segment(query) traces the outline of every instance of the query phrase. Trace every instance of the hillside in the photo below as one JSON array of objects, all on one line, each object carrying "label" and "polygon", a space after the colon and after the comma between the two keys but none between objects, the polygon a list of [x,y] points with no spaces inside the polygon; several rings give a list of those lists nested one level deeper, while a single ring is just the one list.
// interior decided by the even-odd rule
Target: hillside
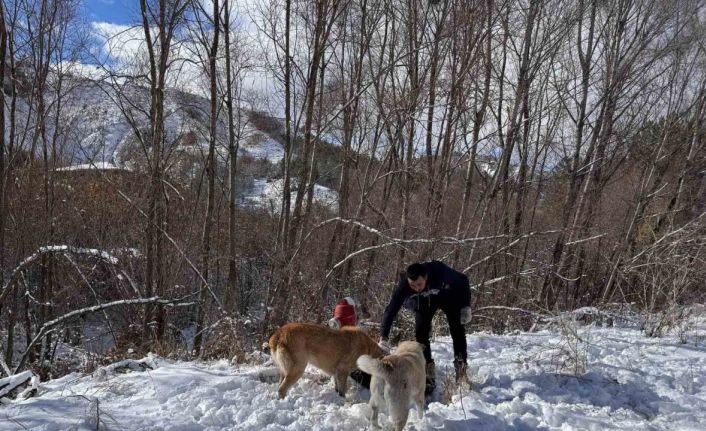
[{"label": "hillside", "polygon": [[[65,78],[60,119],[62,126],[59,136],[62,149],[58,162],[61,166],[58,170],[69,171],[75,166],[86,169],[111,165],[122,168],[139,170],[144,169],[145,159],[144,150],[135,135],[134,126],[145,134],[149,123],[144,107],[149,104],[149,89],[134,85],[120,85],[107,81],[99,81],[82,77],[70,76]],[[264,189],[259,184],[281,176],[281,165],[284,154],[284,135],[282,121],[264,112],[244,110],[237,116],[242,120],[236,129],[239,136],[239,180],[238,201],[245,207],[261,207],[274,197]],[[208,119],[209,101],[201,96],[172,89],[168,89],[165,107],[166,150],[170,155],[168,164],[176,169],[166,171],[167,175],[181,175],[185,172],[176,168],[186,163],[202,165],[208,151]],[[220,115],[218,123],[218,162],[224,173],[228,159],[227,136],[227,119]],[[333,181],[329,180],[326,186],[316,185],[316,199],[323,199],[324,206],[330,206],[330,199],[323,195],[335,193]],[[19,119],[22,124],[28,114],[26,101],[20,97]],[[47,97],[52,102],[56,96],[51,92]],[[339,157],[334,150],[330,157]],[[199,170],[190,169],[195,176]]]}]

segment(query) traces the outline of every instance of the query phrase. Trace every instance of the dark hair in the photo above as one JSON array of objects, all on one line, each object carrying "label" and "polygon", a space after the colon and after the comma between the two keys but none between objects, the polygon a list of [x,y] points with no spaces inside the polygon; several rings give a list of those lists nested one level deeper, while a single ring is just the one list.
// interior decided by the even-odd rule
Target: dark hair
[{"label": "dark hair", "polygon": [[418,279],[419,277],[423,277],[427,275],[427,271],[424,265],[420,263],[415,263],[408,266],[406,270],[406,277],[414,281]]}]

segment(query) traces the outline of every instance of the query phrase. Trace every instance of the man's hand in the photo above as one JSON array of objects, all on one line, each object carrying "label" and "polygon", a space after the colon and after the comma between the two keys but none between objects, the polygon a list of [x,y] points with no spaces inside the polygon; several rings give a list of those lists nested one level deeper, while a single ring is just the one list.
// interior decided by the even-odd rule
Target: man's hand
[{"label": "man's hand", "polygon": [[466,306],[468,307],[463,307],[460,312],[460,319],[461,323],[465,325],[466,324],[470,322],[472,318],[472,311],[470,306]]},{"label": "man's hand", "polygon": [[383,338],[381,338],[378,343],[378,346],[387,354],[389,354],[391,351],[391,347],[387,339]]},{"label": "man's hand", "polygon": [[333,318],[328,321],[328,326],[333,329],[340,329],[341,327],[340,321],[337,319],[335,318]]}]

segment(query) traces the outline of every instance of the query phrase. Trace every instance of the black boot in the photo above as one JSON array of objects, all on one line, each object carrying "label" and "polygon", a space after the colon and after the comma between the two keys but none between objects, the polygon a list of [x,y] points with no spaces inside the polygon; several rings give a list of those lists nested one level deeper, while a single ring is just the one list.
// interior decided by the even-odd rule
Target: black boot
[{"label": "black boot", "polygon": [[455,375],[455,379],[456,383],[468,382],[469,380],[467,374],[467,365],[465,359],[458,358],[454,360]]},{"label": "black boot", "polygon": [[368,374],[358,369],[353,370],[349,376],[357,383],[364,388],[369,389],[370,385],[371,376]]},{"label": "black boot", "polygon": [[436,386],[435,371],[435,363],[432,361],[426,363],[426,380],[425,395],[430,395],[434,390]]}]

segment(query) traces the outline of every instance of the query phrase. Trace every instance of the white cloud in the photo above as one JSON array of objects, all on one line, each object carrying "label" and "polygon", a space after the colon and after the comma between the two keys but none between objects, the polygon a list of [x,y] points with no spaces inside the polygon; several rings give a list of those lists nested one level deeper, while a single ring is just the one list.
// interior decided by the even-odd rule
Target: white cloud
[{"label": "white cloud", "polygon": [[[127,74],[147,73],[147,49],[143,28],[138,25],[128,25],[105,22],[92,22],[93,32],[100,45],[100,57],[98,62],[102,63],[112,70]],[[168,76],[168,85],[192,93],[206,96],[208,91],[207,79],[198,53],[203,51],[204,47],[192,42],[182,42],[173,44],[171,55],[172,61],[170,65],[171,72]],[[261,70],[251,70],[244,78],[245,91],[267,97],[271,92],[272,82],[271,78]],[[235,2],[233,14],[233,20],[237,19],[240,23],[239,27],[245,42],[254,45],[250,48],[257,49],[256,44],[252,42],[257,38],[257,30],[250,19],[241,8],[245,5]],[[260,54],[254,53],[255,60],[259,61]],[[209,0],[204,0],[206,6],[213,5]],[[85,72],[92,72],[90,67]]]},{"label": "white cloud", "polygon": [[131,26],[106,22],[93,22],[94,35],[98,38],[102,48],[102,53],[106,55],[112,60],[116,61],[122,64],[131,64],[146,50],[144,34],[142,28],[137,26]]}]

